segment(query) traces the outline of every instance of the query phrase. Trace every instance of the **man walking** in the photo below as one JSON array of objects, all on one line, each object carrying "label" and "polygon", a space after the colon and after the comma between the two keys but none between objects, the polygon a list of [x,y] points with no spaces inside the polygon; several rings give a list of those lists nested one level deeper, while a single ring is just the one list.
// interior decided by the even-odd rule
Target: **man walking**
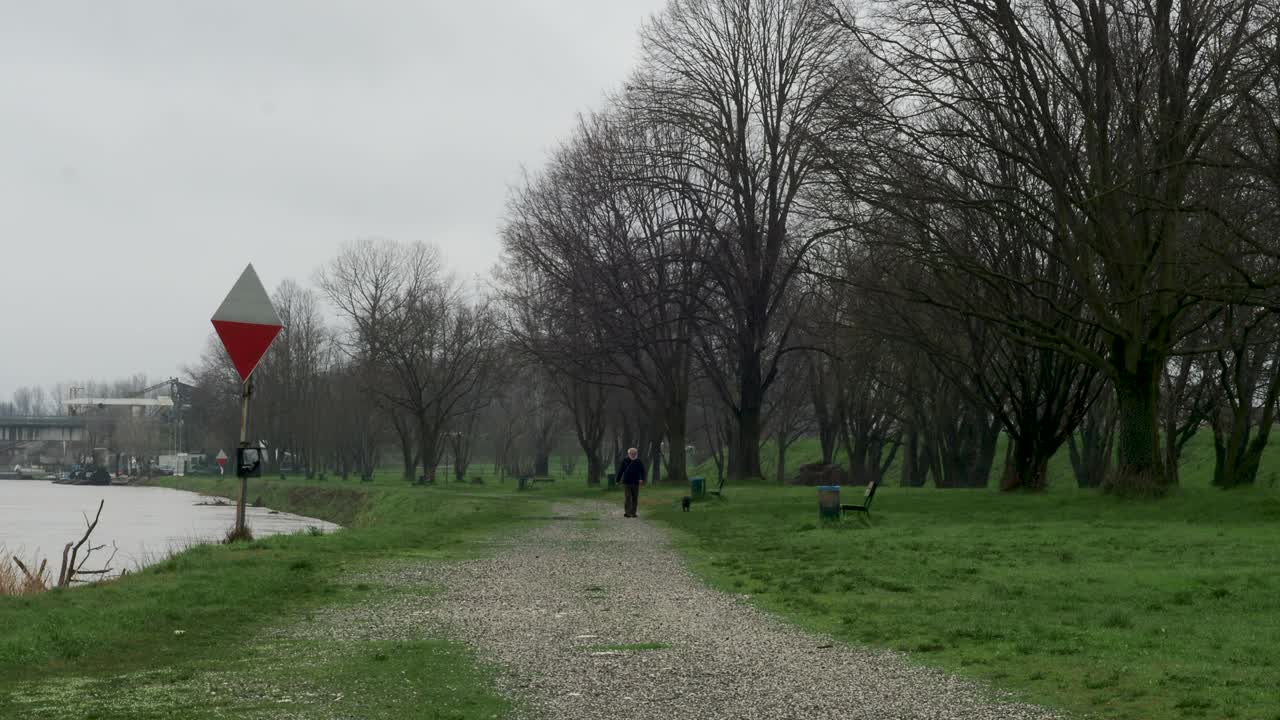
[{"label": "man walking", "polygon": [[626,458],[621,463],[618,474],[618,480],[623,486],[625,495],[624,508],[624,517],[632,518],[637,517],[638,492],[645,479],[645,466],[638,458],[638,449],[629,447]]}]

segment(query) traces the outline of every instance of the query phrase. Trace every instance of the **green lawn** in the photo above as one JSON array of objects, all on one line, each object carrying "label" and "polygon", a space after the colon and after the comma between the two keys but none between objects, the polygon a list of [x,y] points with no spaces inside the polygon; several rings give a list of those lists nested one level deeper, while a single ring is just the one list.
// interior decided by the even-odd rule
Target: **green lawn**
[{"label": "green lawn", "polygon": [[915,659],[1020,692],[1027,699],[1102,718],[1250,718],[1280,720],[1276,689],[1280,663],[1280,492],[1263,488],[1229,493],[1200,487],[1154,503],[1121,501],[1092,492],[1006,495],[990,491],[883,488],[874,500],[874,525],[865,529],[853,518],[835,524],[819,522],[815,489],[750,486],[726,490],[726,499],[696,503],[692,513],[678,511],[676,489],[650,491],[644,498],[649,514],[673,526],[696,571],[722,590],[749,595],[756,604],[850,643],[896,648]]},{"label": "green lawn", "polygon": [[[278,536],[236,546],[199,546],[120,581],[20,598],[0,598],[0,718],[268,717],[286,707],[314,706],[313,716],[350,713],[363,717],[491,718],[506,713],[506,703],[493,693],[486,670],[476,665],[465,648],[433,637],[410,642],[322,643],[274,639],[264,631],[306,622],[321,609],[382,600],[388,591],[373,584],[348,582],[345,578],[387,564],[425,558],[452,559],[485,552],[491,534],[547,512],[538,498],[473,486],[418,488],[358,485],[354,483],[307,484],[276,481],[254,483],[250,492],[268,505],[351,524],[351,529],[328,536]],[[190,478],[165,481],[172,486],[230,494],[233,481]],[[260,692],[240,692],[266,681]]]},{"label": "green lawn", "polygon": [[[1101,718],[1280,718],[1274,685],[1280,673],[1280,492],[1270,484],[1280,470],[1280,448],[1268,452],[1257,488],[1228,492],[1211,489],[1212,445],[1202,436],[1187,449],[1180,492],[1159,501],[1124,501],[1076,488],[1064,455],[1051,464],[1052,488],[1040,495],[895,487],[893,470],[874,502],[874,525],[818,522],[815,490],[762,483],[726,486],[725,499],[700,501],[689,514],[678,511],[682,487],[660,486],[641,493],[642,514],[670,525],[696,571],[717,587],[739,594],[802,625],[852,643],[897,648],[919,661],[1013,690],[1029,700]],[[32,714],[49,718],[279,717],[281,706],[309,716],[481,718],[501,716],[508,710],[466,648],[432,637],[409,642],[338,643],[262,640],[262,630],[306,621],[326,608],[383,600],[386,589],[341,579],[381,563],[482,554],[494,532],[548,514],[547,502],[562,497],[622,497],[585,486],[580,475],[514,494],[514,481],[500,482],[487,464],[467,473],[484,477],[484,485],[443,482],[432,488],[409,487],[393,468],[379,472],[371,484],[348,480],[255,482],[249,495],[269,505],[347,523],[352,529],[332,536],[272,538],[241,546],[196,548],[120,582],[35,597],[0,599],[0,719]],[[186,478],[166,484],[233,495],[232,479]],[[789,455],[789,467],[817,459],[816,443],[804,441]],[[261,689],[250,696],[227,689]]]}]

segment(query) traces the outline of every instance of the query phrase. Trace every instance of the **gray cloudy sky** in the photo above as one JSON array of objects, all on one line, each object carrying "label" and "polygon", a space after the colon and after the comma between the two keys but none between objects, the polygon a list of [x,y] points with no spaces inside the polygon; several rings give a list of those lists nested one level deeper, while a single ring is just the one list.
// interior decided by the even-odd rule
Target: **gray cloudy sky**
[{"label": "gray cloudy sky", "polygon": [[664,0],[181,0],[0,1],[0,299],[0,401],[21,385],[120,377],[140,371],[161,379],[196,359],[211,328],[208,320],[246,263],[252,260],[269,291],[288,276],[309,284],[313,270],[349,238],[379,236],[438,243],[452,268],[466,277],[487,273],[499,254],[496,230],[509,185],[518,179],[521,166],[535,167],[573,124],[575,113],[597,107],[636,65],[638,27]]}]

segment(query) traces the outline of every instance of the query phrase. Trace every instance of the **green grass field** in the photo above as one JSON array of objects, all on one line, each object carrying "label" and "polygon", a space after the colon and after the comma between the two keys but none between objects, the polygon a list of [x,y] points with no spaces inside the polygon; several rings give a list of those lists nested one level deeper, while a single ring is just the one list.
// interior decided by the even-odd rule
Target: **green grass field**
[{"label": "green grass field", "polygon": [[[805,626],[848,642],[903,650],[915,661],[947,669],[1086,718],[1240,718],[1280,720],[1275,683],[1280,673],[1280,491],[1269,484],[1280,469],[1280,454],[1269,452],[1257,488],[1225,492],[1209,487],[1213,447],[1198,437],[1184,458],[1181,492],[1159,501],[1124,501],[1075,487],[1066,458],[1054,458],[1050,491],[1039,495],[896,487],[892,470],[873,507],[874,524],[819,522],[815,490],[765,482],[726,486],[724,499],[700,501],[689,514],[677,509],[683,487],[661,486],[641,492],[641,513],[675,528],[678,545],[705,580]],[[43,708],[42,717],[270,717],[280,697],[253,704],[217,692],[226,684],[252,684],[265,669],[287,702],[323,715],[335,700],[314,690],[379,699],[377,705],[357,708],[360,717],[402,717],[433,707],[431,718],[500,717],[508,708],[465,648],[440,639],[348,646],[252,641],[262,629],[302,621],[325,608],[379,600],[380,589],[339,579],[377,563],[484,553],[491,534],[546,514],[548,500],[584,496],[621,502],[621,494],[587,487],[579,475],[516,494],[514,480],[499,481],[489,465],[477,465],[466,475],[484,477],[484,485],[442,482],[431,488],[410,487],[390,467],[365,484],[349,480],[255,482],[249,494],[265,504],[349,524],[352,530],[325,537],[288,536],[237,546],[196,548],[121,582],[34,597],[0,598],[0,718]],[[166,484],[231,496],[237,487],[231,479],[184,478]],[[789,455],[788,467],[816,460],[816,444],[801,441]]]},{"label": "green grass field", "polygon": [[[233,546],[201,546],[185,552],[120,581],[33,596],[0,599],[0,718],[131,718],[278,717],[280,707],[324,709],[366,717],[494,718],[503,714],[508,706],[492,692],[487,671],[475,664],[466,648],[443,640],[331,644],[270,639],[263,631],[308,621],[312,614],[327,608],[378,600],[383,589],[343,578],[383,564],[425,558],[451,559],[486,552],[486,540],[496,531],[546,512],[540,498],[477,488],[360,487],[354,484],[307,485],[275,481],[253,484],[250,495],[269,505],[351,524],[351,529],[328,536],[279,536]],[[190,478],[165,481],[170,486],[228,494],[232,481]],[[269,678],[258,699],[247,701],[239,689],[260,683]]]},{"label": "green grass field", "polygon": [[[1054,458],[1052,490],[1042,494],[1003,494],[993,490],[900,489],[894,477],[876,495],[870,528],[851,517],[837,524],[818,521],[816,490],[763,483],[726,487],[725,499],[699,502],[689,514],[678,511],[679,488],[655,488],[642,496],[642,508],[679,531],[677,540],[699,574],[724,591],[749,595],[753,602],[807,627],[852,643],[894,648],[909,653],[915,660],[986,681],[1035,701],[1090,717],[1142,720],[1153,718],[1242,718],[1280,720],[1280,537],[1280,491],[1268,482],[1280,469],[1280,454],[1270,450],[1257,488],[1226,492],[1210,487],[1213,448],[1203,436],[1191,444],[1182,467],[1182,490],[1159,501],[1123,501],[1075,486],[1066,457]],[[861,498],[862,488],[846,488],[845,503]],[[801,443],[794,464],[806,461],[807,448]]]}]

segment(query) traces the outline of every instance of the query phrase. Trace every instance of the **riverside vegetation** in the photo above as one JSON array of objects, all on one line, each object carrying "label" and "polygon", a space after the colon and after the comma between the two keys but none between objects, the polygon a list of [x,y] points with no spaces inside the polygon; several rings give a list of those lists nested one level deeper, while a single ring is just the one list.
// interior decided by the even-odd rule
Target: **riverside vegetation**
[{"label": "riverside vegetation", "polygon": [[[483,551],[483,538],[541,512],[542,500],[491,489],[419,488],[255,481],[249,489],[267,505],[349,525],[350,529],[330,535],[296,534],[231,545],[197,546],[121,580],[0,600],[0,717],[94,718],[267,717],[287,706],[295,714],[327,713],[332,706],[365,717],[402,717],[416,708],[430,708],[441,718],[487,718],[502,714],[508,705],[492,691],[487,671],[475,663],[466,647],[435,637],[325,645],[277,636],[278,627],[309,622],[324,609],[376,601],[391,590],[349,579],[376,566],[426,558],[453,559]],[[166,486],[225,494],[231,483],[209,479],[166,479]]]}]

